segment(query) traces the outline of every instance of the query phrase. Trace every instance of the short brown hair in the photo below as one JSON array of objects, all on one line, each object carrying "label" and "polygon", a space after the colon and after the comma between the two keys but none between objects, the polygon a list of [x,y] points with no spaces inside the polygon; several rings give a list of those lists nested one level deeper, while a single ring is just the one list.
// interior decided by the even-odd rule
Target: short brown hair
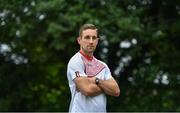
[{"label": "short brown hair", "polygon": [[98,30],[96,26],[92,24],[85,24],[83,25],[82,25],[79,31],[79,36],[81,37],[82,36],[82,32],[85,30],[90,29],[97,30],[97,37],[98,35]]}]

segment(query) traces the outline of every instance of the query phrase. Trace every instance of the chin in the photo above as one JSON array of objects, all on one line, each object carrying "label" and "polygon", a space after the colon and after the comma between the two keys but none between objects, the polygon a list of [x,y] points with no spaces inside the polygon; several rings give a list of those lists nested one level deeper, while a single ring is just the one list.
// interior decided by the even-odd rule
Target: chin
[{"label": "chin", "polygon": [[87,52],[94,52],[94,49],[90,50]]},{"label": "chin", "polygon": [[93,53],[95,51],[86,51],[89,53]]}]

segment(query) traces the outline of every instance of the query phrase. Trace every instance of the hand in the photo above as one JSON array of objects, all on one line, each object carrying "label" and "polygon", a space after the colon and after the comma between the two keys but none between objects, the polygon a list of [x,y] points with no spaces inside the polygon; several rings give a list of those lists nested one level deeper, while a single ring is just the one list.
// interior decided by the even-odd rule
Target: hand
[{"label": "hand", "polygon": [[95,84],[95,81],[96,77],[88,77],[89,82],[93,84]]}]

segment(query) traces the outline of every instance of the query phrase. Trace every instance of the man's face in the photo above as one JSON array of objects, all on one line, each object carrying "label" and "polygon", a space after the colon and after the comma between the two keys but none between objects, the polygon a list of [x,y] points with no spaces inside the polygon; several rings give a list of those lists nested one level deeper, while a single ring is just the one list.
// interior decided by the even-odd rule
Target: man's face
[{"label": "man's face", "polygon": [[98,43],[99,38],[98,38],[97,34],[97,30],[93,29],[87,29],[82,32],[82,36],[78,38],[78,43],[80,44],[80,48],[84,53],[88,54],[92,54],[95,50]]}]

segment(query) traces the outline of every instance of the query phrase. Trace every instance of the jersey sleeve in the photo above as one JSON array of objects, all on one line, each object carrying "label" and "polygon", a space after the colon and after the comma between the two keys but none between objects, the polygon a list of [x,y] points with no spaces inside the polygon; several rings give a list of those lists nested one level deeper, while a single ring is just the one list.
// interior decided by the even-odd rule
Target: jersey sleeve
[{"label": "jersey sleeve", "polygon": [[108,79],[112,78],[112,75],[108,66],[106,64],[105,67],[106,65],[105,70],[105,74],[104,78],[105,76],[104,80],[108,80]]},{"label": "jersey sleeve", "polygon": [[85,76],[84,67],[83,63],[78,61],[71,61],[70,63],[69,61],[67,72],[69,77],[73,80],[74,80],[74,78],[81,76]]}]

